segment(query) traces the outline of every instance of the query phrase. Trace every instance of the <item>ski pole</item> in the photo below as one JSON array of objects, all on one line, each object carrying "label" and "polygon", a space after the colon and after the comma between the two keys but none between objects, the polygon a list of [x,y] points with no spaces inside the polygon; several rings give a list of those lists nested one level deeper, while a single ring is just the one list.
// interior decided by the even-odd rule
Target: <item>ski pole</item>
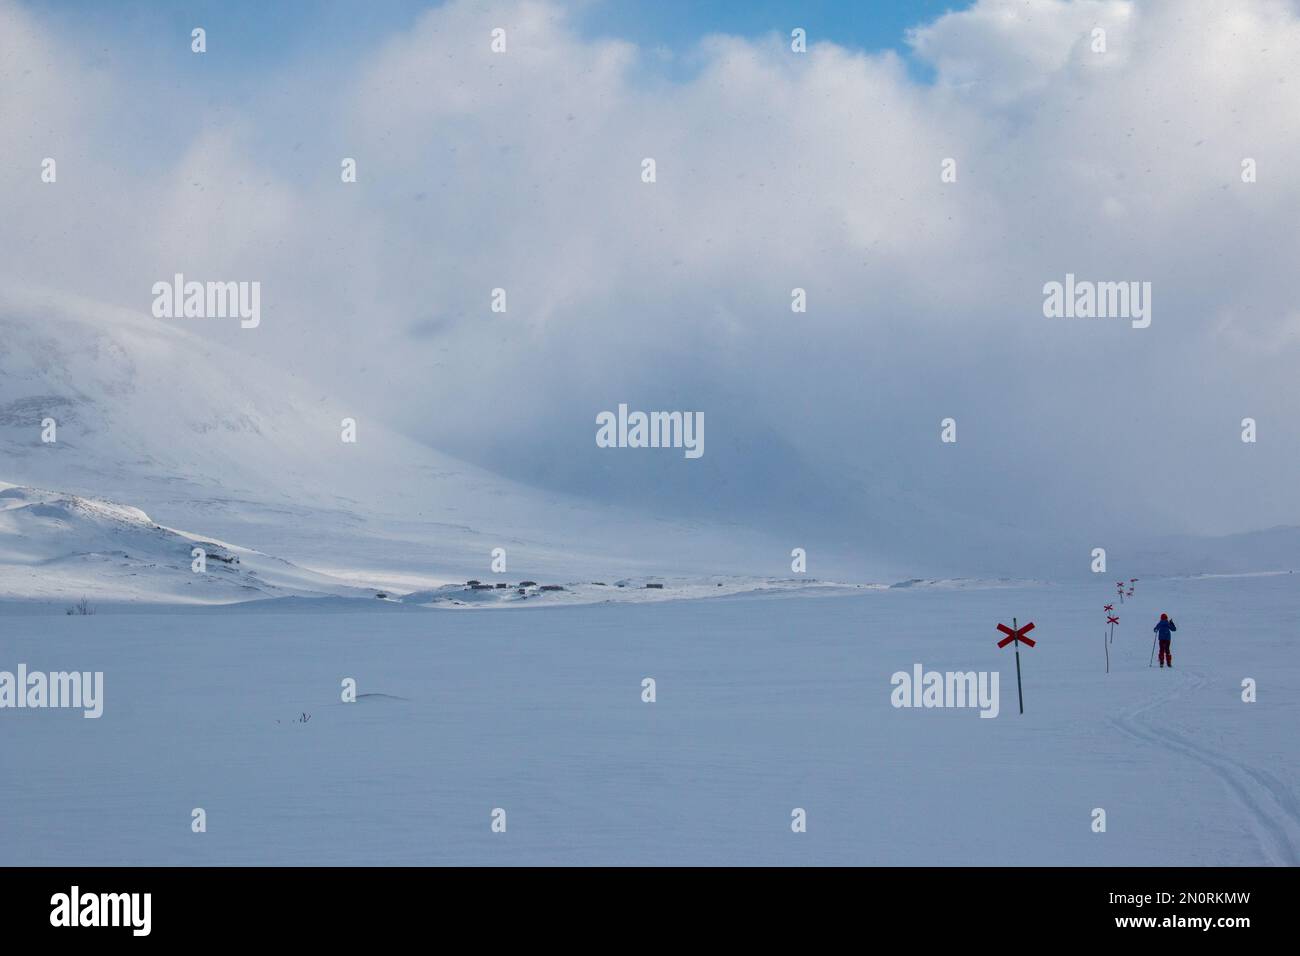
[{"label": "ski pole", "polygon": [[1149,667],[1153,666],[1154,657],[1155,653],[1156,642],[1157,638],[1153,635],[1153,643],[1151,655],[1151,658],[1149,662]]}]

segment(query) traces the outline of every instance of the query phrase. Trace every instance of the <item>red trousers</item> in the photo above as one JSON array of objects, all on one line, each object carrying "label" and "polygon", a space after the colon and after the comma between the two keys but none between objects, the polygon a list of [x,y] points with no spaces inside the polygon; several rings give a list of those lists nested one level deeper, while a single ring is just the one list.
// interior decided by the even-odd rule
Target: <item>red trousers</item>
[{"label": "red trousers", "polygon": [[1172,656],[1170,650],[1170,639],[1159,640],[1159,659],[1162,667],[1166,662],[1172,667]]}]

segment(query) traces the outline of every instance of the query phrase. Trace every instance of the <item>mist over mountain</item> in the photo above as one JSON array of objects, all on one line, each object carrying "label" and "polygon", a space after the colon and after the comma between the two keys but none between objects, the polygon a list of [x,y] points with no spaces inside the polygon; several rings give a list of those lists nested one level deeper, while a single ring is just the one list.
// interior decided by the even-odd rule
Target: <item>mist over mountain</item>
[{"label": "mist over mountain", "polygon": [[[7,304],[0,312],[0,455],[7,483],[102,498],[145,509],[155,521],[329,569],[409,573],[415,582],[456,579],[487,568],[493,548],[504,548],[515,572],[602,572],[641,570],[736,571],[753,560],[755,536],[745,531],[646,516],[505,480],[390,431],[383,423],[268,366],[167,323],[81,302],[47,298]],[[356,442],[343,442],[345,418],[354,421]]]}]

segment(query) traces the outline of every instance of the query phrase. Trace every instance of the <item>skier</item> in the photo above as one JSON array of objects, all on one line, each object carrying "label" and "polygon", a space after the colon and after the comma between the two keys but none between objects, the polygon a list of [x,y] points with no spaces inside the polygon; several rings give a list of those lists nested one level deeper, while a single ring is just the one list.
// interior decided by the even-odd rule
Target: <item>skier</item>
[{"label": "skier", "polygon": [[1177,630],[1176,626],[1166,613],[1161,613],[1159,622],[1153,629],[1157,634],[1159,642],[1159,651],[1160,667],[1164,668],[1167,662],[1169,667],[1172,668],[1172,656],[1170,651],[1171,633]]}]

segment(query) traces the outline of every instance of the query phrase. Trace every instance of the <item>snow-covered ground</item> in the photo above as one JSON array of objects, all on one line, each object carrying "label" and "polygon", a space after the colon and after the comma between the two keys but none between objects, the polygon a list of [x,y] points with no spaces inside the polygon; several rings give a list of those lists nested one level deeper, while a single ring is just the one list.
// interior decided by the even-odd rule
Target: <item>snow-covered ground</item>
[{"label": "snow-covered ground", "polygon": [[[227,608],[106,607],[94,616],[70,617],[30,604],[0,604],[0,669],[104,671],[104,714],[97,721],[68,710],[9,710],[0,717],[0,864],[838,863],[887,864],[1300,864],[1300,813],[1295,728],[1300,725],[1300,603],[1294,574],[1188,579],[1144,579],[1120,611],[1109,676],[1104,671],[1102,609],[1112,593],[1103,583],[1076,586],[863,588],[850,593],[771,591],[704,600],[562,606],[530,612],[446,613],[387,601],[289,598]],[[890,677],[918,663],[927,670],[1000,671],[1000,716],[982,720],[975,709],[894,709]],[[1017,714],[1013,651],[995,647],[995,624],[1036,623],[1037,647],[1022,650],[1026,712]],[[1162,610],[1178,621],[1173,672],[1148,667],[1152,625]],[[792,809],[807,810],[807,833],[791,832]],[[207,833],[191,833],[191,810],[207,812]],[[341,681],[357,680],[357,702],[341,702]],[[1258,681],[1258,702],[1241,701],[1244,678]],[[657,702],[641,702],[645,677],[656,679]],[[506,833],[490,830],[494,807],[507,813]],[[1093,808],[1106,810],[1107,832],[1092,832]]]},{"label": "snow-covered ground", "polygon": [[[826,582],[804,576],[779,578],[750,575],[608,577],[605,581],[561,576],[536,580],[503,572],[451,581],[395,571],[305,568],[281,558],[212,537],[164,527],[139,508],[101,499],[0,482],[0,599],[67,609],[83,600],[100,604],[229,604],[290,596],[303,597],[377,598],[392,603],[448,609],[555,606],[615,602],[644,603],[775,591],[822,595],[885,587],[982,587],[999,585],[974,579],[908,580],[888,584]],[[202,570],[195,566],[196,548],[203,553]]]},{"label": "snow-covered ground", "polygon": [[[161,526],[138,508],[98,499],[0,483],[0,597],[48,604],[71,603],[81,599],[127,603],[226,603],[284,596],[373,596],[373,592],[238,545]],[[196,550],[202,553],[202,573],[195,571]]]}]

